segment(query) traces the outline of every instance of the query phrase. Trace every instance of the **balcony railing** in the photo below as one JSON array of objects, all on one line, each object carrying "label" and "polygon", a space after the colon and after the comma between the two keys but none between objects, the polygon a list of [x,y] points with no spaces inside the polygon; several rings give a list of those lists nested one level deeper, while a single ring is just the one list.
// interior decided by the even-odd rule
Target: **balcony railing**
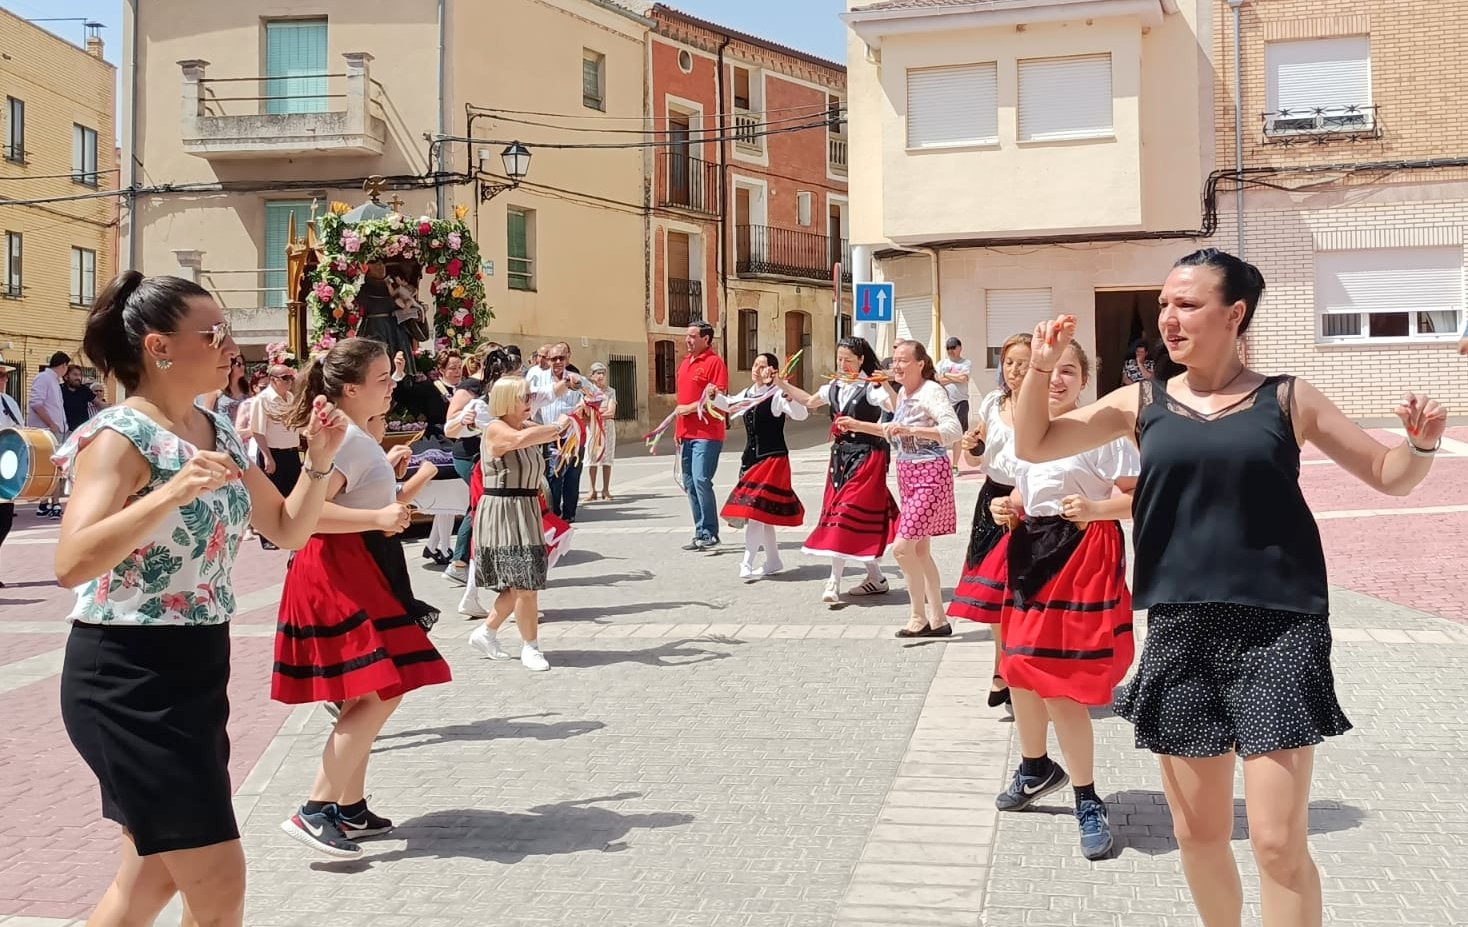
[{"label": "balcony railing", "polygon": [[371,54],[364,52],[343,53],[344,69],[340,72],[283,77],[265,76],[206,77],[209,62],[198,59],[179,62],[183,76],[181,139],[186,152],[211,159],[350,155],[375,156],[382,154],[386,133],[385,104],[381,85],[370,77]]},{"label": "balcony railing", "polygon": [[241,345],[262,345],[287,339],[288,317],[286,307],[286,271],[282,268],[213,269],[202,267],[197,270],[198,280],[214,296],[217,303],[224,309],[231,324],[234,339]]},{"label": "balcony railing", "polygon": [[702,285],[701,281],[669,277],[668,282],[668,308],[669,326],[676,328],[684,328],[693,323],[703,320]]},{"label": "balcony railing", "polygon": [[1266,139],[1279,142],[1310,141],[1321,143],[1338,138],[1353,140],[1381,138],[1377,106],[1351,104],[1289,109],[1260,114]]},{"label": "balcony railing", "polygon": [[658,206],[677,208],[714,215],[720,213],[721,193],[719,165],[688,156],[684,150],[674,148],[660,153],[658,165]]},{"label": "balcony railing", "polygon": [[843,135],[828,135],[828,167],[832,173],[844,175],[847,171],[847,161],[848,145],[847,138]]},{"label": "balcony railing", "polygon": [[762,153],[764,149],[764,136],[761,131],[761,119],[759,115],[736,106],[733,117],[733,132],[737,149],[757,154]]},{"label": "balcony railing", "polygon": [[743,225],[735,227],[736,273],[740,276],[777,276],[813,280],[830,280],[834,263],[841,262],[843,270],[843,281],[850,282],[850,247],[848,241],[797,230],[777,228],[758,225]]}]

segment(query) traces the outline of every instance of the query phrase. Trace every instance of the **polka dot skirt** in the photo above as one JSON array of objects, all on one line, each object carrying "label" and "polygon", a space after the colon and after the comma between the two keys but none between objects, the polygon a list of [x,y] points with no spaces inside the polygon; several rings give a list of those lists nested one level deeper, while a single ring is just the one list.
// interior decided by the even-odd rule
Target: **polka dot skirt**
[{"label": "polka dot skirt", "polygon": [[1352,728],[1336,698],[1330,660],[1331,634],[1327,617],[1222,603],[1156,605],[1148,615],[1148,634],[1135,678],[1117,696],[1115,711],[1135,725],[1136,746],[1161,754],[1186,757],[1211,757],[1234,751],[1247,756],[1314,745]]}]

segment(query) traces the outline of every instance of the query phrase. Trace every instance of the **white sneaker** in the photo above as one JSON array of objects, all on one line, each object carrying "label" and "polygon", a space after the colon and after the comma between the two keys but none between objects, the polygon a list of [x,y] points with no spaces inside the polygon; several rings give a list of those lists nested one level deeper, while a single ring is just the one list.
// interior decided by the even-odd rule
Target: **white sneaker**
[{"label": "white sneaker", "polygon": [[834,579],[829,579],[825,585],[821,600],[824,604],[833,605],[840,603],[839,582]]},{"label": "white sneaker", "polygon": [[890,588],[886,577],[881,577],[875,581],[868,579],[858,586],[851,589],[848,594],[852,596],[868,596],[888,593]]},{"label": "white sneaker", "polygon": [[444,571],[442,575],[444,579],[456,584],[461,585],[467,584],[468,574],[468,570],[467,566],[457,566],[451,563]]},{"label": "white sneaker", "polygon": [[483,618],[488,617],[488,613],[480,603],[478,586],[469,582],[466,587],[458,606],[458,611],[463,615],[475,618]]},{"label": "white sneaker", "polygon": [[472,647],[486,658],[496,661],[502,661],[511,659],[511,655],[503,649],[497,639],[497,635],[486,626],[481,624],[469,637],[469,642]]},{"label": "white sneaker", "polygon": [[522,649],[520,660],[526,669],[537,672],[550,670],[549,663],[540,651],[537,645],[527,643]]},{"label": "white sneaker", "polygon": [[784,570],[783,562],[777,559],[771,559],[767,558],[766,562],[761,572],[765,577],[776,575]]},{"label": "white sneaker", "polygon": [[748,562],[741,563],[739,574],[740,579],[750,582],[760,579],[764,575],[764,571],[752,567]]}]

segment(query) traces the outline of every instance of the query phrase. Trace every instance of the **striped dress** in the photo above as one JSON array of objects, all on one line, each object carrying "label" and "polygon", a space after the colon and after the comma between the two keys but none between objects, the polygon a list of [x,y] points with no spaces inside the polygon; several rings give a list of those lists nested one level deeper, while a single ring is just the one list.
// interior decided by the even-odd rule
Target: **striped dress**
[{"label": "striped dress", "polygon": [[508,589],[537,590],[545,588],[548,566],[548,553],[539,497],[545,480],[546,462],[541,447],[520,448],[501,457],[482,456],[480,465],[484,483],[484,493],[475,512],[475,543],[476,583],[480,588],[501,591]]}]

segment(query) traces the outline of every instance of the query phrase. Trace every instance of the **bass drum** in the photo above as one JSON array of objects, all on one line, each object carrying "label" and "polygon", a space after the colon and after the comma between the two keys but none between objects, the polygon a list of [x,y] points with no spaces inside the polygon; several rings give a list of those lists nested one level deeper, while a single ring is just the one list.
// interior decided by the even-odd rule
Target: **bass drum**
[{"label": "bass drum", "polygon": [[51,459],[58,449],[57,441],[48,430],[34,428],[0,428],[0,502],[35,500],[47,500],[60,493],[65,478]]}]

